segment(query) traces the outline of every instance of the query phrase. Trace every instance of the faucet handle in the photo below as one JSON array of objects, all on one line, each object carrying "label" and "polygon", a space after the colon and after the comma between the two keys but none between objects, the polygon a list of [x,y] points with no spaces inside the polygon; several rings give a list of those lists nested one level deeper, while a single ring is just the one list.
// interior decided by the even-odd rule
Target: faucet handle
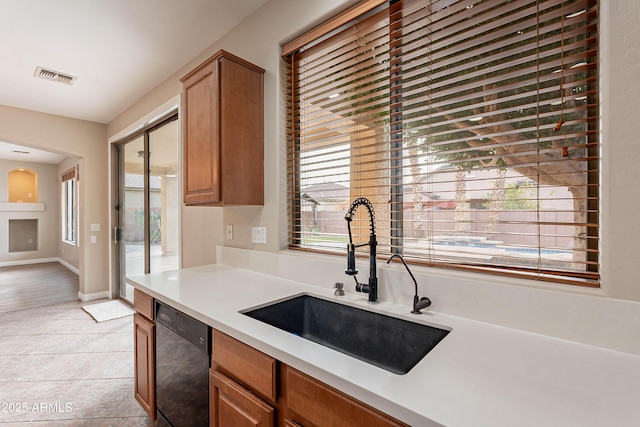
[{"label": "faucet handle", "polygon": [[425,297],[420,298],[419,299],[417,295],[414,298],[414,305],[413,309],[410,313],[417,314],[421,314],[421,310],[430,306],[431,305],[431,301],[429,298]]},{"label": "faucet handle", "polygon": [[347,257],[347,267],[345,271],[345,274],[350,275],[356,275],[358,274],[358,270],[356,268],[356,263],[355,248],[354,244],[350,243],[348,246]]},{"label": "faucet handle", "polygon": [[344,296],[345,294],[344,289],[343,291],[344,284],[341,282],[336,282],[333,287],[335,289],[334,294],[336,296]]}]

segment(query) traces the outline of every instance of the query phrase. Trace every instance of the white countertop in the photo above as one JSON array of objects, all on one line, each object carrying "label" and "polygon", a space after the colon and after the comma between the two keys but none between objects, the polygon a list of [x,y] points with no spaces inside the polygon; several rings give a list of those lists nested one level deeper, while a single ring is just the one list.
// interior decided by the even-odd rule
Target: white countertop
[{"label": "white countertop", "polygon": [[[585,345],[425,310],[425,315],[412,315],[409,306],[386,303],[371,305],[366,302],[367,295],[348,293],[343,297],[333,297],[333,290],[226,266],[206,266],[128,278],[129,283],[156,298],[246,343],[259,350],[413,426],[537,426],[593,426],[640,427],[640,356]],[[245,316],[239,311],[302,293],[309,293],[414,321],[443,326],[452,331],[406,375],[397,375]]]}]

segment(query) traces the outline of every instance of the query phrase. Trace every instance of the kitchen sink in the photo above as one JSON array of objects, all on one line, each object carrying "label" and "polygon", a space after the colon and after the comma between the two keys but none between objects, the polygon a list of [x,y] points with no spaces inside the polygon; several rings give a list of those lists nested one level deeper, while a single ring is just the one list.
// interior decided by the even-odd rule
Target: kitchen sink
[{"label": "kitchen sink", "polygon": [[302,295],[242,312],[246,315],[280,329],[338,351],[396,374],[406,374],[431,350],[448,334],[449,330],[409,321],[308,295]]}]

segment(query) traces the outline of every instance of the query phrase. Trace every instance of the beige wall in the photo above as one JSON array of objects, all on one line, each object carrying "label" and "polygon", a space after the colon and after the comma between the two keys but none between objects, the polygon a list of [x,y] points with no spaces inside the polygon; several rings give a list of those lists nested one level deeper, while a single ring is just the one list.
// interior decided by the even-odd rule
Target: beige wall
[{"label": "beige wall", "polygon": [[[0,160],[0,202],[8,202],[8,177],[7,172],[20,168],[24,168],[35,173],[37,177],[38,194],[33,194],[33,200],[44,204],[45,211],[20,211],[0,212],[0,263],[13,263],[21,261],[50,259],[58,257],[58,251],[59,207],[59,201],[57,189],[58,177],[56,165],[30,162],[7,160]],[[9,219],[38,219],[37,251],[8,252],[8,223]],[[24,202],[28,202],[26,193]]]},{"label": "beige wall", "polygon": [[[348,3],[340,0],[324,1],[272,0],[138,102],[108,125],[108,136],[119,132],[180,92],[179,78],[222,47],[266,69],[265,82],[265,207],[183,208],[183,266],[215,261],[214,245],[219,244],[274,252],[286,247],[286,208],[284,148],[285,140],[283,131],[284,109],[280,95],[279,45]],[[637,79],[640,74],[640,41],[640,4],[634,0],[618,0],[613,7],[610,2],[601,2],[602,145],[604,158],[602,162],[602,254],[603,294],[610,297],[640,300],[640,286],[636,283],[640,273],[640,222],[638,218],[640,207],[640,150],[637,140],[640,133],[640,121],[635,116],[640,109],[640,84]],[[254,245],[250,243],[250,226],[267,226],[268,245]],[[235,239],[229,242],[223,240],[223,224],[234,224]]]},{"label": "beige wall", "polygon": [[[81,294],[86,295],[108,291],[108,251],[109,239],[108,214],[109,210],[106,194],[108,194],[106,125],[10,107],[0,105],[0,139],[4,141],[43,149],[82,158],[84,167],[80,171],[80,244],[79,261]],[[89,226],[93,223],[101,225],[101,232],[91,232]],[[96,244],[90,244],[90,235],[96,235]]]},{"label": "beige wall", "polygon": [[[284,188],[284,176],[279,173],[284,167],[284,154],[280,125],[283,118],[279,113],[282,109],[279,98],[280,43],[293,37],[353,1],[338,0],[324,1],[272,0],[220,40],[214,43],[205,51],[107,125],[107,133],[110,138],[128,128],[182,92],[180,78],[219,50],[224,49],[245,59],[265,69],[265,202],[264,207],[182,207],[182,267],[215,263],[215,245],[224,244],[237,247],[271,251],[278,251],[286,242],[286,217],[281,216],[286,212],[282,195]],[[267,245],[255,245],[251,243],[251,226],[267,226]],[[223,232],[224,224],[234,224],[234,241],[225,241]]]}]

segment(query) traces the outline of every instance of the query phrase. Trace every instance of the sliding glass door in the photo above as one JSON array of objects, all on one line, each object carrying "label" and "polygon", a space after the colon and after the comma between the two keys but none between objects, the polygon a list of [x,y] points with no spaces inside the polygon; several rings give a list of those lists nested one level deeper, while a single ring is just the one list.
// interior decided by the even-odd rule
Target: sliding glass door
[{"label": "sliding glass door", "polygon": [[117,188],[117,222],[115,236],[117,246],[118,294],[129,301],[133,301],[133,288],[125,282],[128,277],[147,273],[179,269],[179,213],[180,209],[179,172],[179,128],[176,114],[141,131],[117,146],[118,171]]}]

